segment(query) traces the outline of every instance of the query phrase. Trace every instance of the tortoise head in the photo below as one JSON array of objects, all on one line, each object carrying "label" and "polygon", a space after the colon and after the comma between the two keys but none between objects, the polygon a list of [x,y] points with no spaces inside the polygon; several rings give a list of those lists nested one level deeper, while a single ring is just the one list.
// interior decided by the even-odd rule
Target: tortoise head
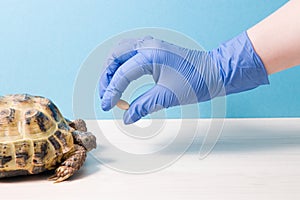
[{"label": "tortoise head", "polygon": [[90,132],[83,132],[76,130],[72,132],[73,137],[76,143],[84,147],[87,151],[91,151],[93,149],[97,147],[96,141],[96,137]]}]

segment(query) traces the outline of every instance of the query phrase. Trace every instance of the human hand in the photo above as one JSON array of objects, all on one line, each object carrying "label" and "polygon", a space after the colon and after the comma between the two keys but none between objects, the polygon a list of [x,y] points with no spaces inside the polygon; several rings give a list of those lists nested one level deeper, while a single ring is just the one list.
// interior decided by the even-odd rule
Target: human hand
[{"label": "human hand", "polygon": [[129,108],[124,114],[124,124],[130,124],[151,113],[161,109],[179,105],[189,104],[206,101],[212,98],[242,91],[254,88],[259,85],[268,83],[267,76],[263,65],[259,58],[255,53],[245,32],[232,40],[209,52],[187,49],[150,37],[139,39],[128,40],[119,44],[109,59],[108,64],[100,79],[99,86],[99,94],[102,101],[101,106],[103,110],[107,111],[114,107],[129,84],[133,81],[144,75],[151,74],[155,82],[155,86],[132,102]]}]

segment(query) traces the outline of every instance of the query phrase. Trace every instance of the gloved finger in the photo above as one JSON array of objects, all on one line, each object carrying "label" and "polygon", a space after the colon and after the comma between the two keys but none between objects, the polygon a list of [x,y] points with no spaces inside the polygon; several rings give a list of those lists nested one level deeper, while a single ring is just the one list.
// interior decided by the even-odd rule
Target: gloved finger
[{"label": "gloved finger", "polygon": [[132,57],[137,54],[137,48],[142,48],[144,45],[144,41],[147,40],[151,40],[154,38],[150,36],[146,36],[146,37],[139,39],[124,39],[119,42],[117,46],[118,47],[113,48],[113,51],[107,59],[106,63],[107,67],[106,68],[102,74],[99,83],[99,95],[102,100],[104,93],[112,78],[117,69],[124,63]]},{"label": "gloved finger", "polygon": [[187,52],[185,49],[171,44],[164,41],[155,39],[151,36],[147,36],[139,39],[125,39],[121,41],[107,60],[107,66],[108,66],[102,74],[99,83],[99,93],[101,100],[114,74],[118,69],[121,65],[138,53],[139,51],[147,49],[151,49],[164,50],[168,52],[172,52],[185,58]]},{"label": "gloved finger", "polygon": [[170,90],[160,85],[157,85],[136,99],[132,102],[129,108],[124,114],[123,119],[125,124],[130,124],[135,122],[147,115],[160,110],[164,108],[166,108],[174,106],[179,105],[179,102],[174,93]]},{"label": "gloved finger", "polygon": [[146,59],[144,55],[140,53],[138,53],[123,64],[118,69],[114,74],[112,78],[103,95],[101,107],[105,111],[109,110],[116,105],[122,94],[129,84],[134,80],[146,74],[151,74],[152,72],[152,65],[151,60],[147,59]]},{"label": "gloved finger", "polygon": [[101,100],[103,97],[104,93],[112,78],[117,69],[130,58],[137,54],[137,51],[133,51],[130,51],[122,55],[118,55],[112,54],[110,58],[107,61],[108,65],[101,75],[99,82],[99,93]]}]

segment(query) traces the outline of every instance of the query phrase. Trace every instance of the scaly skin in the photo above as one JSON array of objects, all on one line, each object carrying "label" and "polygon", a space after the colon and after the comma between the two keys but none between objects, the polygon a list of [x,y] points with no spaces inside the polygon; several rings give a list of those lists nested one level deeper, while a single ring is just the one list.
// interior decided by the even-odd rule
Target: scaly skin
[{"label": "scaly skin", "polygon": [[83,132],[86,132],[87,131],[86,122],[85,124],[84,120],[80,119],[77,119],[71,122],[69,122],[69,126],[70,126],[76,130]]},{"label": "scaly skin", "polygon": [[64,162],[56,169],[55,173],[56,174],[49,178],[49,180],[55,181],[55,183],[61,182],[67,179],[71,176],[77,171],[78,171],[83,164],[86,158],[86,149],[83,147],[79,145],[75,144],[74,147],[74,151],[66,156],[66,158]]}]

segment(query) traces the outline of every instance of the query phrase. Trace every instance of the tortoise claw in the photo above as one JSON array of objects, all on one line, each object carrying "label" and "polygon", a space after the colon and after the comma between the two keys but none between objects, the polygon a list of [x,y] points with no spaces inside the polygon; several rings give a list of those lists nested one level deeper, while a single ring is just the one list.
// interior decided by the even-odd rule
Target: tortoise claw
[{"label": "tortoise claw", "polygon": [[61,166],[57,168],[54,175],[48,178],[49,181],[54,181],[54,183],[58,183],[63,181],[67,179],[74,174],[74,169],[71,167],[63,166]]},{"label": "tortoise claw", "polygon": [[63,181],[70,177],[70,175],[63,177],[59,177],[55,175],[52,176],[47,179],[50,181],[54,181],[54,183],[58,183]]},{"label": "tortoise claw", "polygon": [[53,181],[55,181],[59,178],[55,175],[54,175],[50,177],[46,180]]}]

